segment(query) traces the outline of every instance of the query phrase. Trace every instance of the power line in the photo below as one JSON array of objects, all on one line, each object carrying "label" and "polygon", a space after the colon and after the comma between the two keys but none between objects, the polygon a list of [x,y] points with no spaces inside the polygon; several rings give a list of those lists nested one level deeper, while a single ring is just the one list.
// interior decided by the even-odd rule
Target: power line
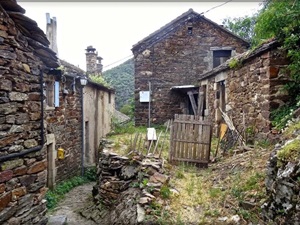
[{"label": "power line", "polygon": [[104,68],[106,68],[117,63],[126,59],[133,56],[132,54],[130,55],[125,57],[110,64],[103,67]]},{"label": "power line", "polygon": [[212,10],[222,6],[232,1],[233,0],[229,0],[219,5],[213,7],[204,12],[200,13],[202,15]]},{"label": "power line", "polygon": [[[213,7],[204,12],[200,13],[202,15],[206,13],[210,12],[210,11],[222,6],[234,0],[229,0],[219,5]],[[130,55],[126,57],[125,57],[110,64],[103,67],[104,68],[106,68],[117,63],[126,59],[133,56],[134,55]]]}]

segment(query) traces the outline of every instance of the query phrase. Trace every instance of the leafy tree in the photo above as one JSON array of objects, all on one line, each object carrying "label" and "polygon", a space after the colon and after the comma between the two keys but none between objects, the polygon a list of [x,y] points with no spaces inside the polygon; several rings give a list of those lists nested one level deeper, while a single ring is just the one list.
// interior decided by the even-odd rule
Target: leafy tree
[{"label": "leafy tree", "polygon": [[290,61],[288,68],[290,75],[290,82],[286,86],[287,91],[289,92],[290,98],[289,102],[286,103],[291,109],[295,108],[300,100],[300,0],[266,0],[264,6],[264,7],[257,19],[257,23],[254,30],[255,31],[254,42],[257,44],[261,43],[265,40],[272,38],[276,38],[281,44],[283,50],[285,50]]},{"label": "leafy tree", "polygon": [[256,13],[251,16],[247,16],[247,15],[243,17],[229,18],[224,19],[222,23],[224,26],[226,28],[233,32],[235,34],[242,38],[251,43],[254,35],[254,28],[258,14],[259,13]]},{"label": "leafy tree", "polygon": [[120,112],[121,112],[132,118],[133,118],[134,114],[134,109],[135,107],[134,100],[132,97],[129,101],[129,103],[124,105],[120,108]]},{"label": "leafy tree", "polygon": [[109,70],[103,72],[103,76],[107,83],[109,83],[116,91],[116,97],[115,101],[116,103],[116,107],[119,111],[121,109],[123,105],[130,104],[130,99],[133,99],[134,95],[134,63],[133,59],[128,60],[122,64]]},{"label": "leafy tree", "polygon": [[290,77],[292,82],[288,84],[288,88],[289,92],[294,99],[300,94],[300,27],[300,1],[296,0],[270,0],[266,1],[264,11],[259,15],[255,29],[255,42],[260,43],[267,39],[276,37],[277,40],[281,43],[283,48],[287,51],[287,55],[291,61],[290,66],[289,64],[288,68],[290,72]]}]

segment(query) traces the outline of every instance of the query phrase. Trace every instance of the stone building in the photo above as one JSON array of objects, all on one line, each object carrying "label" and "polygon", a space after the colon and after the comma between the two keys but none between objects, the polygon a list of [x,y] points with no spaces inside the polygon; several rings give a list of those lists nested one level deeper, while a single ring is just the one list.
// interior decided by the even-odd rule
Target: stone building
[{"label": "stone building", "polygon": [[[88,166],[95,165],[97,156],[97,149],[101,139],[110,131],[111,118],[114,108],[114,90],[93,82],[90,79],[85,86],[81,86],[80,79],[85,76],[85,71],[63,60],[60,60],[62,71],[54,85],[57,85],[57,102],[55,107],[46,107],[47,134],[48,155],[48,187],[54,186],[56,182],[61,181],[78,174],[80,170],[83,173],[83,168]],[[58,51],[56,36],[57,32],[56,30],[57,22],[56,18],[50,18],[50,14],[46,14],[47,22],[47,36],[50,41],[50,47],[54,51]],[[95,52],[86,54],[88,69],[99,67],[99,63],[95,59],[99,58]],[[64,159],[57,159],[57,148],[63,148],[65,155]]]},{"label": "stone building", "polygon": [[173,118],[174,114],[179,113],[183,113],[194,114],[195,106],[198,101],[198,79],[200,74],[217,66],[235,54],[244,52],[248,48],[248,43],[221,26],[190,9],[180,16],[145,38],[133,46],[132,51],[134,55],[135,67],[135,121],[137,125],[143,125],[147,124],[148,117],[149,97],[149,83],[151,88],[150,101],[150,117],[151,123],[162,124],[168,119]]},{"label": "stone building", "polygon": [[[115,91],[113,88],[107,87],[101,84],[96,83],[89,79],[88,83],[84,91],[84,123],[85,131],[85,162],[86,166],[95,165],[98,159],[97,150],[100,143],[101,138],[105,137],[111,130],[111,120],[115,113]],[[101,76],[103,67],[101,63],[102,58],[98,54],[93,46],[88,46],[86,50],[86,56],[87,74],[97,75]]]},{"label": "stone building", "polygon": [[[47,224],[45,198],[47,187],[53,187],[55,183],[81,173],[82,169],[88,162],[84,162],[84,158],[95,160],[94,157],[85,156],[92,150],[85,151],[86,139],[93,137],[91,146],[96,147],[100,137],[109,131],[110,111],[114,104],[114,91],[89,81],[83,89],[79,81],[85,72],[62,60],[58,59],[56,53],[49,47],[50,43],[42,30],[38,27],[36,22],[24,15],[25,10],[13,0],[2,0],[0,6],[1,19],[0,24],[0,149],[0,224]],[[102,128],[93,134],[94,130],[89,131],[88,138],[84,127],[86,121],[98,126],[94,129]],[[88,102],[87,112],[83,113],[84,99]],[[64,151],[64,157],[58,157],[58,153]],[[97,106],[94,112],[90,109],[93,105]],[[89,101],[90,96],[95,99]]]},{"label": "stone building", "polygon": [[247,130],[266,138],[272,128],[270,120],[270,112],[282,105],[287,101],[289,97],[286,91],[284,91],[283,86],[288,80],[286,69],[288,61],[284,52],[280,49],[277,41],[271,40],[252,51],[248,51],[237,56],[217,67],[199,76],[199,82],[200,90],[204,95],[203,97],[204,105],[202,114],[205,115],[206,119],[214,123],[216,130],[222,121],[222,117],[220,109],[228,114],[239,131],[242,132]]},{"label": "stone building", "polygon": [[44,197],[46,191],[47,169],[47,154],[46,123],[43,118],[46,118],[45,107],[46,103],[43,98],[43,84],[53,78],[53,69],[58,67],[59,65],[55,52],[48,48],[50,44],[42,30],[38,28],[37,23],[24,15],[25,10],[21,7],[13,0],[2,0],[0,6],[0,41],[1,45],[0,52],[0,224],[46,224],[47,219],[45,218],[46,208]]}]

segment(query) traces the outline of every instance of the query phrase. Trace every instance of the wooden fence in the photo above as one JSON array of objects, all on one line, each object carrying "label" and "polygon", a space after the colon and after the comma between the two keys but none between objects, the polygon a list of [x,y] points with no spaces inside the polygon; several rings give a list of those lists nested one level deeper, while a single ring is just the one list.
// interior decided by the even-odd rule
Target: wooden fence
[{"label": "wooden fence", "polygon": [[180,115],[176,114],[171,130],[170,141],[170,163],[182,162],[186,162],[195,164],[201,167],[207,167],[209,162],[211,143],[212,129],[211,124],[203,120],[201,116],[187,115]]}]

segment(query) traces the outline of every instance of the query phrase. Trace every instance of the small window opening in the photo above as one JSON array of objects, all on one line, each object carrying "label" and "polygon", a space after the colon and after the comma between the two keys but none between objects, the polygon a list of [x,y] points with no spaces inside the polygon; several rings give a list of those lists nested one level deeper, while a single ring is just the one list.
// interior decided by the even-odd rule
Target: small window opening
[{"label": "small window opening", "polygon": [[188,27],[188,34],[191,35],[192,35],[193,31],[193,27]]},{"label": "small window opening", "polygon": [[213,68],[218,66],[223,63],[231,57],[231,52],[233,51],[229,50],[215,50],[217,51],[213,51]]}]

